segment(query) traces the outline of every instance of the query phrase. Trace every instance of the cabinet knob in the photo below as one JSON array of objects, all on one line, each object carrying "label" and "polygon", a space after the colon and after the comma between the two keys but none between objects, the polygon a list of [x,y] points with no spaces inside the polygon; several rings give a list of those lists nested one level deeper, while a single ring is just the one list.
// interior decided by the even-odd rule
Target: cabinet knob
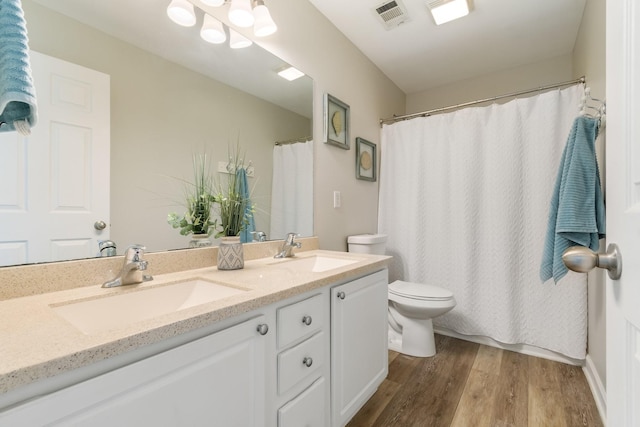
[{"label": "cabinet knob", "polygon": [[257,331],[262,335],[266,335],[268,332],[269,328],[267,324],[259,324],[257,327]]},{"label": "cabinet knob", "polygon": [[341,291],[337,293],[337,297],[342,300],[344,300],[346,296],[344,292],[342,291]]},{"label": "cabinet knob", "polygon": [[305,315],[302,319],[302,323],[308,326],[311,325],[312,321],[312,317],[307,315]]},{"label": "cabinet knob", "polygon": [[313,360],[311,357],[305,357],[302,362],[305,366],[310,367],[312,366]]}]

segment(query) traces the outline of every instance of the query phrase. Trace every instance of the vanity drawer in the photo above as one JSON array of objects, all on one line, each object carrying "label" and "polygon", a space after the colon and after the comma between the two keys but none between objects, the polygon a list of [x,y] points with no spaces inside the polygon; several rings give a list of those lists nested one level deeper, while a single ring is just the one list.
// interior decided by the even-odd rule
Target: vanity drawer
[{"label": "vanity drawer", "polygon": [[278,410],[278,427],[298,427],[302,426],[309,427],[325,427],[325,415],[326,411],[325,404],[325,379],[322,377],[317,380],[308,388]]},{"label": "vanity drawer", "polygon": [[310,335],[322,329],[324,323],[323,296],[319,294],[309,298],[281,308],[277,310],[278,347],[283,348],[302,338]]},{"label": "vanity drawer", "polygon": [[320,375],[322,367],[324,363],[324,350],[323,346],[324,332],[319,332],[310,338],[297,345],[290,349],[283,352],[278,355],[278,390],[279,394],[283,394],[298,383],[314,375]]}]

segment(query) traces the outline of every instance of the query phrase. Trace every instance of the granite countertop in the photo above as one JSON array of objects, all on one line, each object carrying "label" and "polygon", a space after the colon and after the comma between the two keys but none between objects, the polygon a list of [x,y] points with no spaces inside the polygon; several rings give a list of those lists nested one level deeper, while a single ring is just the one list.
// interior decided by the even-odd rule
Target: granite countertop
[{"label": "granite countertop", "polygon": [[[275,260],[271,257],[245,261],[244,270],[218,271],[216,267],[211,267],[157,275],[150,282],[107,289],[99,284],[0,301],[0,393],[6,393],[19,387],[131,351],[268,305],[333,283],[370,273],[386,267],[391,257],[320,250],[300,252],[295,258]],[[247,291],[229,297],[101,332],[85,334],[55,312],[52,307],[80,300],[117,295],[195,278],[212,281]],[[322,272],[314,272],[296,267],[296,260],[320,255],[357,261],[351,264]]]}]

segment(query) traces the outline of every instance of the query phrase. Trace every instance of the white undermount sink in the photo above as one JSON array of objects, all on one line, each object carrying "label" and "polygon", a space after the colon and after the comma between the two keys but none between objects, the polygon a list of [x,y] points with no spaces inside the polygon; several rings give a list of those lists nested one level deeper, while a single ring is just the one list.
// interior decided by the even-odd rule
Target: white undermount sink
[{"label": "white undermount sink", "polygon": [[153,287],[111,296],[102,297],[57,305],[51,307],[55,312],[84,333],[89,334],[97,333],[124,326],[138,321],[145,320],[242,293],[248,290],[220,284],[201,279],[192,279],[186,281]]},{"label": "white undermount sink", "polygon": [[283,266],[286,266],[298,271],[307,272],[324,272],[342,267],[359,262],[359,260],[353,259],[339,258],[320,255],[313,255],[315,256],[302,257],[285,258],[278,262],[271,263],[275,265],[279,264]]}]

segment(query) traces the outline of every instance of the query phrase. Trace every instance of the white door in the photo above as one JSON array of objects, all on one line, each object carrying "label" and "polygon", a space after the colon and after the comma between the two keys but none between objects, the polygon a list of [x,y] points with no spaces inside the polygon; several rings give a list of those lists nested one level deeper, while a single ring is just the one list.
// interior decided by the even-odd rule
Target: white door
[{"label": "white door", "polygon": [[607,240],[619,246],[623,261],[622,276],[617,282],[607,279],[607,425],[613,427],[640,426],[640,83],[640,3],[636,0],[606,1],[606,47],[607,105],[606,138]]},{"label": "white door", "polygon": [[[108,75],[32,51],[30,55],[38,107],[38,122],[29,137],[23,137],[14,132],[0,134],[0,266],[91,257],[98,254],[98,241],[109,239],[110,84]],[[93,226],[98,221],[102,221],[108,226],[100,231]]]}]

